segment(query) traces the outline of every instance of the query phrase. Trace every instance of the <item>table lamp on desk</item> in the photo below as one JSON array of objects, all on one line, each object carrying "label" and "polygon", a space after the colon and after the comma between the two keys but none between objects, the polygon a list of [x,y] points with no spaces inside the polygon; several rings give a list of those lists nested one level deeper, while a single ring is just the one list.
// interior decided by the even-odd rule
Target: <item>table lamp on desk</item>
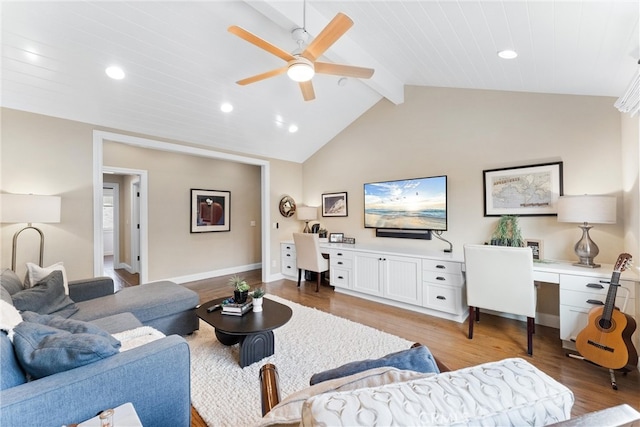
[{"label": "table lamp on desk", "polygon": [[298,206],[296,211],[298,220],[305,221],[305,225],[303,233],[309,233],[312,231],[309,227],[309,221],[317,220],[317,207],[303,206]]},{"label": "table lamp on desk", "polygon": [[597,268],[601,266],[594,263],[594,258],[599,254],[599,248],[589,236],[589,230],[593,227],[588,223],[607,224],[616,224],[616,196],[592,195],[583,195],[581,196],[561,196],[558,200],[558,222],[567,222],[582,223],[578,226],[584,231],[581,238],[573,248],[580,261],[573,265],[590,268]]}]

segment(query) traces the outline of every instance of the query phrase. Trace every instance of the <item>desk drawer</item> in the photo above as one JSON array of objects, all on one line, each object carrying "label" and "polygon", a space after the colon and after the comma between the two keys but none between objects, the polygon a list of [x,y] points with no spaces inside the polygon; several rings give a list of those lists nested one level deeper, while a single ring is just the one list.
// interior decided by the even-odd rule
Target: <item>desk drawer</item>
[{"label": "desk drawer", "polygon": [[[563,306],[568,306],[580,308],[585,308],[589,309],[593,307],[604,305],[606,298],[606,294],[599,293],[581,292],[570,291],[561,289],[560,292],[560,304]],[[623,294],[625,292],[618,292],[615,304],[619,309],[623,308],[626,299]],[[635,299],[629,298],[626,306],[624,312],[630,314],[635,311]]]},{"label": "desk drawer", "polygon": [[423,271],[441,272],[451,274],[462,274],[462,264],[457,262],[426,259],[422,259],[422,267]]},{"label": "desk drawer", "polygon": [[296,251],[295,246],[294,244],[281,244],[281,252],[284,253],[286,252],[291,253],[295,256]]},{"label": "desk drawer", "polygon": [[459,314],[462,310],[460,301],[461,301],[462,288],[453,288],[445,286],[441,286],[430,284],[425,284],[423,288],[423,306],[436,310],[455,314]]},{"label": "desk drawer", "polygon": [[330,264],[331,268],[353,269],[352,268],[352,260],[350,259],[338,258],[330,257]]},{"label": "desk drawer", "polygon": [[340,249],[330,249],[329,252],[330,259],[332,260],[347,259],[352,260],[353,258],[353,252],[349,250],[347,251]]},{"label": "desk drawer", "polygon": [[332,267],[330,270],[330,284],[335,287],[342,288],[351,288],[350,281],[350,277],[351,271],[346,269],[340,268],[336,268]]},{"label": "desk drawer", "polygon": [[423,271],[422,274],[423,282],[427,282],[430,284],[435,284],[452,286],[460,288],[464,285],[464,280],[462,275],[454,274],[450,274],[441,272],[433,271]]},{"label": "desk drawer", "polygon": [[282,270],[281,273],[288,276],[294,276],[297,274],[297,270],[296,263],[295,259],[291,260],[287,259],[283,259],[281,265]]},{"label": "desk drawer", "polygon": [[[599,278],[581,276],[561,275],[560,280],[560,288],[563,289],[602,295],[606,297],[609,287],[607,280]],[[623,287],[629,290],[629,299],[635,298],[635,286],[634,282],[626,281],[623,280],[619,282],[622,288]],[[619,297],[625,297],[627,292],[618,288],[617,295]]]}]

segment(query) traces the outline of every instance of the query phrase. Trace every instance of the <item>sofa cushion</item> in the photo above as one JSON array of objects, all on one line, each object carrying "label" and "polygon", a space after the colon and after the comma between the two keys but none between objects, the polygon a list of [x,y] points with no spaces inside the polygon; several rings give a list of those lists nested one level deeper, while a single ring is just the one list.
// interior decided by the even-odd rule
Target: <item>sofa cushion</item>
[{"label": "sofa cushion", "polygon": [[63,262],[59,262],[47,267],[41,267],[36,264],[28,262],[26,265],[27,269],[27,275],[25,279],[25,287],[29,287],[33,286],[41,281],[54,271],[60,271],[62,274],[62,278],[65,294],[68,295],[69,291],[68,282],[65,268],[64,267]]},{"label": "sofa cushion", "polygon": [[162,281],[124,288],[114,294],[76,303],[79,310],[70,317],[74,319],[88,321],[123,312],[130,312],[145,325],[152,320],[195,308],[199,301],[198,294],[178,284],[168,281]]},{"label": "sofa cushion", "polygon": [[0,331],[0,390],[4,390],[27,382],[26,375],[19,363],[14,352],[14,347],[11,341],[8,337],[6,333]]},{"label": "sofa cushion", "polygon": [[72,300],[65,294],[64,290],[62,273],[58,270],[52,272],[32,287],[18,292],[12,295],[13,303],[16,308],[21,311],[30,311],[42,314],[50,314],[55,313],[63,317],[68,317],[77,311],[77,308]]},{"label": "sofa cushion", "polygon": [[73,320],[51,315],[42,315],[31,312],[25,312],[22,317],[26,320],[14,328],[14,346],[17,358],[24,369],[32,378],[36,379],[85,365],[111,356],[119,352],[120,342],[105,331],[90,323]]},{"label": "sofa cushion", "polygon": [[385,366],[393,367],[403,370],[408,370],[425,373],[440,373],[433,356],[426,346],[418,346],[413,348],[408,349],[386,355],[378,359],[370,359],[351,362],[336,368],[318,373],[313,375],[310,380],[310,386],[327,380],[343,377],[367,370]]},{"label": "sofa cushion", "polygon": [[0,300],[0,330],[5,331],[10,339],[13,340],[13,330],[17,325],[23,321],[22,317],[17,309],[13,305],[9,303],[4,300]]},{"label": "sofa cushion", "polygon": [[391,367],[379,367],[347,376],[323,382],[309,387],[288,396],[263,417],[259,425],[263,427],[274,425],[300,425],[302,407],[305,401],[314,396],[333,392],[354,390],[362,388],[378,386],[421,378],[435,374],[426,374],[413,371],[407,371],[401,370]]},{"label": "sofa cushion", "polygon": [[15,272],[10,269],[4,269],[0,275],[0,285],[8,291],[10,295],[12,295],[19,291],[23,290],[24,286]]}]

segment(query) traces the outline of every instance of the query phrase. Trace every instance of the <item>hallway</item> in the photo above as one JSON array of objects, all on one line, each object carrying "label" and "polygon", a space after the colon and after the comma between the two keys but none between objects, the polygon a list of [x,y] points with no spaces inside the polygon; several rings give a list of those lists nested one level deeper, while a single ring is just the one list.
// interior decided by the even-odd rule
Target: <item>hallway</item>
[{"label": "hallway", "polygon": [[128,272],[124,269],[114,269],[113,262],[113,256],[104,256],[104,275],[113,278],[115,291],[131,286],[135,286],[139,284],[139,273],[133,274]]}]

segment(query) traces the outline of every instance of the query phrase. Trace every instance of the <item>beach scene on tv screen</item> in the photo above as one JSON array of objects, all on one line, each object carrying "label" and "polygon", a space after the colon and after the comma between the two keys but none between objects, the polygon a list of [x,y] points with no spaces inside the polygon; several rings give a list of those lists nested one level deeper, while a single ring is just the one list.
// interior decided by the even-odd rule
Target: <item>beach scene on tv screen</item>
[{"label": "beach scene on tv screen", "polygon": [[365,199],[365,227],[378,228],[413,229],[446,230],[446,176],[373,183],[369,183],[364,185]]}]

